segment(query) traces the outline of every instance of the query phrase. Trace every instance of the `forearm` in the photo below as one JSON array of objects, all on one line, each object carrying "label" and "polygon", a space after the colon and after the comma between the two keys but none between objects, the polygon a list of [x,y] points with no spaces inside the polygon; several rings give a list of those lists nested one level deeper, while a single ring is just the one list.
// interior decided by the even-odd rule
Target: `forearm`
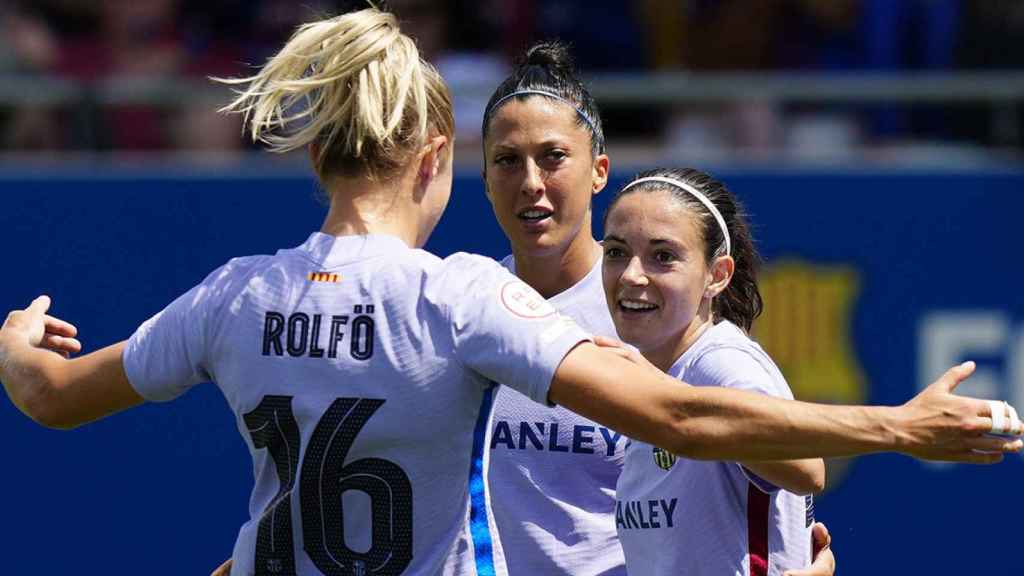
[{"label": "forearm", "polygon": [[885,451],[900,451],[901,445],[896,409],[884,407],[840,406],[812,404],[778,399],[731,389],[681,386],[677,382],[674,398],[666,400],[669,412],[674,414],[674,425],[670,430],[688,457],[700,459],[733,460],[755,462],[760,461],[847,456]]},{"label": "forearm", "polygon": [[774,461],[764,462],[758,461],[741,463],[747,471],[768,482],[775,486],[799,495],[805,495],[819,493],[825,488],[825,466],[822,459],[802,459],[800,460]]},{"label": "forearm", "polygon": [[55,374],[60,370],[55,364],[65,360],[52,351],[33,347],[19,338],[4,335],[0,337],[0,379],[8,396],[16,407],[32,419],[43,425],[51,425],[51,410],[55,388]]},{"label": "forearm", "polygon": [[818,405],[785,400],[737,390],[713,387],[690,387],[654,369],[639,366],[590,345],[580,345],[565,358],[555,375],[550,395],[552,400],[635,439],[659,446],[689,458],[740,461],[756,461],[845,456],[901,449],[897,409],[892,408]]},{"label": "forearm", "polygon": [[121,358],[125,343],[118,343],[78,358],[68,360],[50,351],[0,339],[0,377],[8,394],[16,406],[32,419],[47,427],[65,429],[72,428],[138,404],[144,401],[131,386],[124,371]]}]

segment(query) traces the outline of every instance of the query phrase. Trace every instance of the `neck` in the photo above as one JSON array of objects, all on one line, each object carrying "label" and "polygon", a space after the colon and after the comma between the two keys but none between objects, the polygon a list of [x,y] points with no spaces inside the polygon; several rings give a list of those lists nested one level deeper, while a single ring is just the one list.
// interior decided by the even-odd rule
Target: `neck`
[{"label": "neck", "polygon": [[513,249],[517,276],[536,290],[546,298],[550,298],[566,290],[581,281],[591,270],[601,255],[601,245],[589,234],[589,226],[586,230],[575,238],[565,251],[542,255],[530,254]]},{"label": "neck", "polygon": [[413,248],[417,245],[419,227],[415,207],[411,201],[411,194],[403,194],[402,190],[411,189],[411,184],[405,182],[405,177],[401,176],[390,180],[372,180],[365,178],[335,178],[326,184],[330,198],[330,207],[320,232],[335,236],[378,234],[396,236]]},{"label": "neck", "polygon": [[705,311],[705,307],[702,303],[700,312],[679,336],[654,348],[640,350],[641,354],[650,362],[664,372],[668,372],[673,365],[700,337],[706,330],[713,326],[714,322],[709,311]]}]

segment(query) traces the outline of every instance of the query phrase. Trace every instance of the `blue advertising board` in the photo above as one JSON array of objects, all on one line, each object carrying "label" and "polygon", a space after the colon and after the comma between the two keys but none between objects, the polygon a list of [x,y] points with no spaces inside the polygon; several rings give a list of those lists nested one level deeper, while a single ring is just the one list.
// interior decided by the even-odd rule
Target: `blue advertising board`
[{"label": "blue advertising board", "polygon": [[[903,403],[949,366],[969,358],[978,361],[979,373],[964,386],[970,393],[1007,399],[1024,408],[1024,280],[1016,231],[1024,211],[1024,174],[1011,172],[867,173],[745,171],[716,173],[745,201],[766,266],[761,282],[768,308],[755,333],[783,369],[799,398],[829,402]],[[4,438],[0,491],[4,498],[0,574],[130,573],[193,574],[209,572],[230,554],[238,527],[245,521],[252,478],[251,462],[224,399],[208,384],[169,404],[149,404],[66,433],[41,428],[19,413],[7,399],[0,400],[0,437]],[[298,245],[319,225],[325,213],[313,180],[293,173],[250,171],[166,175],[128,170],[0,174],[1,309],[21,308],[41,292],[53,296],[53,313],[77,324],[87,351],[127,338],[136,326],[231,257]],[[841,574],[1010,574],[1019,571],[1012,559],[1024,502],[1014,490],[1024,474],[1020,456],[993,467],[925,464],[897,455],[874,455],[832,464],[829,490],[817,499],[817,514],[832,528]],[[457,176],[450,206],[427,248],[443,256],[462,249],[501,258],[508,250],[475,174]],[[596,200],[597,222],[620,179]]]}]

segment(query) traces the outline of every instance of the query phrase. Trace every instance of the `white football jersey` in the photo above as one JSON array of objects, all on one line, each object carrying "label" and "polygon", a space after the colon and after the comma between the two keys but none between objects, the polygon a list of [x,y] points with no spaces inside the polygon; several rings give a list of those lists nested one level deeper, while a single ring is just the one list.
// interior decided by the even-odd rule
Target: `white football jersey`
[{"label": "white football jersey", "polygon": [[[616,523],[630,574],[649,576],[685,574],[689,576],[781,576],[785,570],[806,567],[811,560],[812,497],[799,496],[773,486],[734,462],[688,460],[635,440],[627,447],[625,467],[617,486]],[[767,354],[736,326],[725,320],[711,327],[677,360],[668,373],[692,385],[732,387],[792,399],[792,394],[784,378]]]},{"label": "white football jersey", "polygon": [[234,548],[232,574],[447,575],[505,574],[504,557],[495,534],[486,487],[488,432],[496,381],[510,384],[533,401],[546,403],[551,378],[567,351],[589,336],[570,320],[559,315],[543,298],[491,259],[461,253],[442,260],[386,235],[334,237],[315,232],[303,245],[274,255],[233,259],[144,324],[131,338],[124,353],[125,370],[133,386],[148,400],[170,400],[202,381],[213,380],[225,395],[253,458],[255,482],[250,501],[250,519],[241,529]]},{"label": "white football jersey", "polygon": [[[500,388],[496,395],[491,441],[490,484],[494,515],[510,572],[514,575],[536,574],[586,576],[625,574],[625,564],[614,521],[616,481],[622,469],[626,439],[618,433],[562,407],[548,407],[535,403],[511,388]],[[547,300],[562,314],[573,319],[591,334],[614,336],[615,331],[602,288],[601,261],[600,257],[592,269],[579,283]],[[514,259],[510,255],[501,262],[514,272]]]}]

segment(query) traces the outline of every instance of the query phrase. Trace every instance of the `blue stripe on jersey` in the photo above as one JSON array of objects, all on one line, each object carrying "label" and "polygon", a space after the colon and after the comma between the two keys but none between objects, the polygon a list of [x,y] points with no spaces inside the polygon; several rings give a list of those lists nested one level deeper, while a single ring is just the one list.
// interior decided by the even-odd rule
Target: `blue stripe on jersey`
[{"label": "blue stripe on jersey", "polygon": [[485,391],[475,428],[471,461],[469,483],[470,511],[470,531],[473,542],[476,566],[478,576],[495,576],[492,536],[489,526],[484,475],[484,460],[486,441],[496,384],[492,383],[490,387]]}]

